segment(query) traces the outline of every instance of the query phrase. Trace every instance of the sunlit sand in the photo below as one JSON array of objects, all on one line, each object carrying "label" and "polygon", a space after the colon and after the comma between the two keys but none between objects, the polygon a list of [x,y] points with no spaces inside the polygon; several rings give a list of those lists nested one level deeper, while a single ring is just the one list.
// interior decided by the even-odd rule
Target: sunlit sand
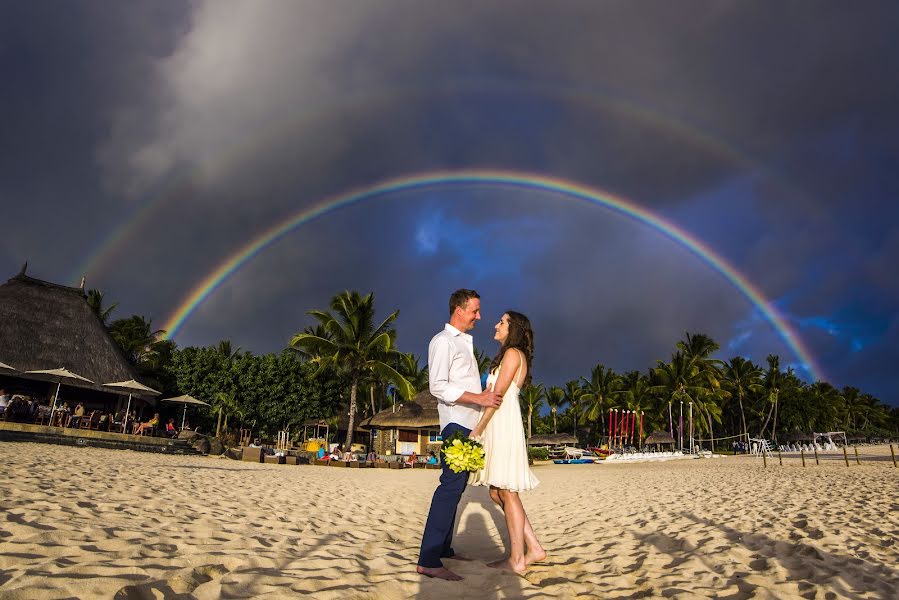
[{"label": "sunlit sand", "polygon": [[0,598],[177,598],[296,597],[314,593],[316,598],[511,598],[636,597],[887,598],[899,588],[899,473],[890,460],[846,467],[841,461],[812,467],[768,465],[750,457],[617,465],[536,465],[541,487],[522,496],[530,518],[550,555],[520,577],[484,565],[503,556],[502,518],[483,488],[468,488],[461,506],[455,549],[477,560],[450,564],[466,581],[452,583],[424,578],[414,571],[420,537],[439,471],[335,468],[241,463],[222,458],[185,457],[25,443],[1,443],[0,448]]}]

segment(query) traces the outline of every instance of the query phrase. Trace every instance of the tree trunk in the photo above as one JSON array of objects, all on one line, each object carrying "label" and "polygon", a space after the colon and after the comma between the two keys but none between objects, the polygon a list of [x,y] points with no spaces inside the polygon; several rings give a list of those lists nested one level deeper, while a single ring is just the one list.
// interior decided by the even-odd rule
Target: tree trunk
[{"label": "tree trunk", "polygon": [[764,432],[773,413],[775,404],[776,403],[776,399],[773,394],[769,399],[773,400],[767,416],[759,435],[759,438],[764,438]]},{"label": "tree trunk", "polygon": [[748,434],[748,430],[746,425],[745,414],[742,401],[743,395],[742,389],[738,388],[738,397],[741,414],[741,418],[743,430],[743,435],[745,436],[745,440],[748,444],[749,437]]},{"label": "tree trunk", "polygon": [[776,445],[777,441],[776,432],[777,416],[779,400],[779,395],[776,395],[774,402],[774,419],[772,427],[772,437]]},{"label": "tree trunk", "polygon": [[228,427],[228,413],[225,413],[223,426],[223,430],[226,434],[227,433]]},{"label": "tree trunk", "polygon": [[557,434],[557,427],[556,412],[554,409],[552,412],[553,416],[554,432],[554,434]]},{"label": "tree trunk", "polygon": [[352,444],[353,437],[354,421],[356,410],[358,383],[358,378],[354,378],[352,384],[348,420],[348,426],[345,444],[344,451],[350,451]]},{"label": "tree trunk", "polygon": [[529,406],[528,415],[528,440],[532,435],[532,422],[533,406]]},{"label": "tree trunk", "polygon": [[376,414],[375,411],[375,403],[374,384],[373,384],[371,385],[370,386],[370,401],[371,405],[372,415]]},{"label": "tree trunk", "polygon": [[218,413],[217,423],[216,430],[216,437],[220,436],[221,423],[222,417],[222,407],[220,407]]}]

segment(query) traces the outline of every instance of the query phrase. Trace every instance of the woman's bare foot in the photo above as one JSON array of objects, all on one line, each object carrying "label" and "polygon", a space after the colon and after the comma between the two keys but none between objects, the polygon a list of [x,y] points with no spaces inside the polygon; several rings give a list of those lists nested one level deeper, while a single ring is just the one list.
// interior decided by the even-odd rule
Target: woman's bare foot
[{"label": "woman's bare foot", "polygon": [[464,579],[463,577],[455,573],[444,567],[434,568],[423,567],[419,565],[416,569],[418,573],[429,577],[442,579],[450,581],[459,581]]},{"label": "woman's bare foot", "polygon": [[523,561],[520,563],[514,563],[509,559],[502,559],[502,560],[491,562],[486,566],[493,568],[507,570],[519,575],[521,575],[525,572],[527,565]]},{"label": "woman's bare foot", "polygon": [[529,550],[525,555],[525,563],[526,567],[534,563],[541,561],[545,559],[547,555],[544,549],[540,547],[540,549],[533,551]]}]

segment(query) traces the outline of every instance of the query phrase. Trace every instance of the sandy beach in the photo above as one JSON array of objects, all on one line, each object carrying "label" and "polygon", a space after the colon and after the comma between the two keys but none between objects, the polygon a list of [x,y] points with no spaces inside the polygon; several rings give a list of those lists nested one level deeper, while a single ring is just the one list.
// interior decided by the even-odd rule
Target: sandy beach
[{"label": "sandy beach", "polygon": [[222,458],[186,457],[26,443],[1,443],[0,448],[0,599],[81,598],[343,598],[569,598],[573,597],[892,598],[899,587],[899,474],[889,460],[848,467],[836,461],[804,469],[797,465],[764,467],[751,457],[620,465],[539,465],[534,468],[543,485],[522,499],[550,556],[521,577],[493,570],[482,564],[502,555],[501,516],[482,488],[468,488],[463,499],[455,548],[477,560],[450,563],[466,580],[454,583],[424,578],[414,572],[419,540],[439,471],[356,469],[241,463]]}]

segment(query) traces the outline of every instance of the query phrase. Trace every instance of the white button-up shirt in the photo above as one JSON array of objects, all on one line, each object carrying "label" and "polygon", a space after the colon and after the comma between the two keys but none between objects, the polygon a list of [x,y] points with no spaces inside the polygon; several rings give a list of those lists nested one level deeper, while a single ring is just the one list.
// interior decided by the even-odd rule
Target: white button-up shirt
[{"label": "white button-up shirt", "polygon": [[482,393],[479,369],[475,358],[472,337],[447,323],[444,330],[433,337],[429,345],[428,356],[430,393],[438,399],[438,409],[441,431],[450,423],[456,423],[472,430],[480,419],[481,407],[457,402],[463,392]]}]

